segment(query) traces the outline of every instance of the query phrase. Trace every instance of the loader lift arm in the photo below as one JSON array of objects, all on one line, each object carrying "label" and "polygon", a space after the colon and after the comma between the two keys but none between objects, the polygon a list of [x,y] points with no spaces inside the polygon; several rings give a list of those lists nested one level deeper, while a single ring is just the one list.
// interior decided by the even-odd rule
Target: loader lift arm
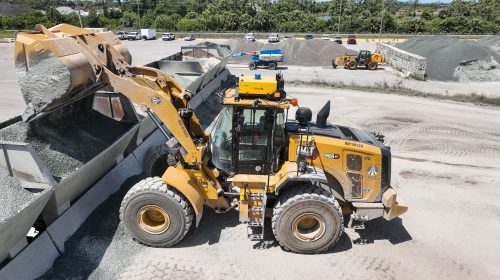
[{"label": "loader lift arm", "polygon": [[139,104],[144,111],[150,110],[155,113],[182,147],[181,153],[185,163],[189,165],[195,165],[201,162],[201,152],[195,143],[207,138],[197,118],[190,108],[189,101],[192,95],[171,77],[153,68],[138,66],[131,66],[124,55],[116,47],[119,43],[113,33],[94,33],[88,30],[61,23],[49,30],[38,24],[35,32],[19,33],[16,39],[16,67],[24,67],[28,72],[32,64],[43,62],[40,56],[55,56],[64,63],[71,78],[70,92],[65,94],[65,102],[61,102],[62,98],[58,99],[42,108],[39,113],[48,108],[53,109],[66,104],[73,98],[80,97],[96,84],[103,83],[114,91],[121,93],[135,103]]}]

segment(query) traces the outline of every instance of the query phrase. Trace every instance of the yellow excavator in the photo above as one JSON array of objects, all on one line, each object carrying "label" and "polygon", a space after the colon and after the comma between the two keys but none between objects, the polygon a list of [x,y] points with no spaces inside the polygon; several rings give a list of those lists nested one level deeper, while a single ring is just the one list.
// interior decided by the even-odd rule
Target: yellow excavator
[{"label": "yellow excavator", "polygon": [[[189,104],[192,95],[171,77],[156,69],[129,65],[130,57],[127,50],[112,33],[98,33],[64,24],[47,29],[39,24],[34,32],[18,32],[15,45],[16,69],[24,97],[33,101],[23,117],[27,122],[71,102],[98,88],[106,87],[127,97],[149,115],[168,139],[166,146],[171,160],[163,162],[165,169],[161,177],[150,177],[139,182],[128,191],[121,204],[120,219],[135,240],[148,246],[169,247],[179,242],[193,226],[199,226],[205,204],[221,214],[237,208],[240,221],[247,223],[248,237],[253,240],[263,240],[265,227],[271,226],[275,237],[285,250],[300,253],[320,253],[333,246],[343,232],[345,215],[349,215],[348,227],[362,229],[366,221],[378,218],[390,220],[406,212],[408,207],[397,203],[397,193],[391,186],[391,153],[389,147],[383,144],[383,136],[344,126],[327,123],[330,109],[329,102],[321,109],[314,123],[310,108],[298,107],[298,100],[288,98],[284,88],[284,81],[281,74],[269,77],[260,75],[239,77],[236,87],[227,89],[222,99],[224,107],[215,122],[211,133],[205,132]],[[287,119],[291,106],[297,106],[295,120]]]}]

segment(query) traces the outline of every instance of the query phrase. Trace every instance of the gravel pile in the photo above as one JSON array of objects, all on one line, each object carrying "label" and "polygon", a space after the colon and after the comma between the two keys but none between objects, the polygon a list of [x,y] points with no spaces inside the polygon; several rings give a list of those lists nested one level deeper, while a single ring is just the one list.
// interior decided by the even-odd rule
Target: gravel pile
[{"label": "gravel pile", "polygon": [[492,35],[490,36],[486,36],[482,38],[479,40],[478,41],[479,44],[485,46],[492,48],[496,51],[500,52],[500,35]]},{"label": "gravel pile", "polygon": [[[290,65],[309,66],[331,66],[331,61],[336,57],[347,53],[350,54],[357,54],[356,51],[348,49],[343,46],[333,42],[324,40],[287,40],[276,43],[268,44],[270,43],[253,42],[242,39],[234,39],[226,41],[226,44],[230,45],[232,52],[249,52],[267,49],[282,49],[284,56],[284,64]],[[245,63],[249,61],[250,57],[245,57],[243,58],[236,58],[231,60],[238,62]]]},{"label": "gravel pile", "polygon": [[29,202],[37,197],[41,193],[31,193],[23,187],[29,187],[28,183],[23,182],[16,178],[9,175],[7,171],[3,169],[0,169],[0,225],[4,222],[10,217],[14,215],[23,209]]},{"label": "gravel pile", "polygon": [[397,47],[412,53],[420,55],[427,58],[427,63],[426,74],[430,79],[444,81],[457,81],[461,82],[474,81],[500,81],[500,55],[490,48],[473,41],[462,41],[454,38],[443,36],[428,36],[414,38],[398,44]]},{"label": "gravel pile", "polygon": [[43,117],[35,120],[29,123],[19,122],[0,130],[0,140],[26,143],[30,143],[54,177],[58,182],[87,162],[96,156],[110,145],[130,127],[130,124],[122,123],[116,121],[103,115],[98,112],[91,109],[83,109],[88,107],[81,102],[77,102],[70,106]]},{"label": "gravel pile", "polygon": [[16,64],[16,75],[24,99],[27,104],[31,104],[36,111],[40,111],[46,106],[56,100],[65,98],[71,95],[70,91],[71,83],[71,73],[67,66],[60,60],[56,57],[50,55],[38,63],[30,63],[29,68],[28,68],[23,64]]},{"label": "gravel pile", "polygon": [[[131,259],[137,254],[147,249],[146,246],[134,242],[132,238],[126,231],[119,218],[119,210],[120,204],[125,194],[132,186],[143,178],[143,175],[130,177],[121,187],[121,190],[111,196],[107,201],[96,208],[70,239],[65,242],[65,254],[57,259],[50,270],[38,279],[117,279],[124,269],[131,264]],[[144,275],[136,279],[146,279],[151,275]]]}]

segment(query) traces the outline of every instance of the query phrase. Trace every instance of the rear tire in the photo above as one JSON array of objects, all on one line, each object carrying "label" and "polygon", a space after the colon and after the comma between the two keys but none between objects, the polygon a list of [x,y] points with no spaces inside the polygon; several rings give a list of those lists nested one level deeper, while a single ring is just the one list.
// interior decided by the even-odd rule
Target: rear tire
[{"label": "rear tire", "polygon": [[367,66],[368,69],[371,70],[376,70],[378,66],[378,64],[376,62],[372,61],[370,61]]},{"label": "rear tire", "polygon": [[189,230],[192,224],[193,218],[193,212],[191,206],[180,192],[164,183],[161,179],[157,177],[144,179],[131,188],[125,196],[121,204],[120,211],[120,219],[123,223],[136,242],[155,247],[169,247],[177,243],[182,240]]},{"label": "rear tire", "polygon": [[252,62],[250,63],[249,64],[249,69],[251,70],[255,70],[257,67],[256,63]]},{"label": "rear tire", "polygon": [[271,62],[269,64],[269,69],[272,70],[276,70],[277,67],[277,63]]},{"label": "rear tire", "polygon": [[275,237],[280,244],[285,250],[297,253],[311,254],[323,252],[327,250],[337,242],[343,230],[343,218],[340,206],[336,199],[323,189],[315,186],[296,186],[296,187],[280,195],[279,199],[275,206],[272,221],[272,226]]},{"label": "rear tire", "polygon": [[356,70],[357,68],[357,62],[353,61],[350,61],[347,66],[348,69],[351,70]]}]

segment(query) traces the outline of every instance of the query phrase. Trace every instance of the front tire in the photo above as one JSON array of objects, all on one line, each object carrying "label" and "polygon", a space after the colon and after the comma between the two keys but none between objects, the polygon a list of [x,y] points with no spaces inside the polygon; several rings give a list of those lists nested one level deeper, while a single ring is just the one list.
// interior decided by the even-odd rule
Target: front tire
[{"label": "front tire", "polygon": [[161,179],[157,177],[144,179],[131,188],[124,197],[120,209],[120,219],[123,223],[136,242],[155,247],[170,247],[181,241],[190,229],[193,219],[193,212],[191,206],[180,192],[164,183]]},{"label": "front tire", "polygon": [[348,69],[351,70],[356,70],[357,68],[357,62],[355,61],[350,61],[347,66]]},{"label": "front tire", "polygon": [[298,186],[281,195],[275,206],[272,221],[272,226],[275,237],[280,244],[285,250],[297,253],[311,254],[324,252],[336,243],[343,231],[343,218],[340,206],[336,199],[327,192],[321,188],[313,186]]},{"label": "front tire", "polygon": [[249,69],[251,70],[255,70],[257,67],[256,63],[252,62],[250,62],[249,65]]}]

